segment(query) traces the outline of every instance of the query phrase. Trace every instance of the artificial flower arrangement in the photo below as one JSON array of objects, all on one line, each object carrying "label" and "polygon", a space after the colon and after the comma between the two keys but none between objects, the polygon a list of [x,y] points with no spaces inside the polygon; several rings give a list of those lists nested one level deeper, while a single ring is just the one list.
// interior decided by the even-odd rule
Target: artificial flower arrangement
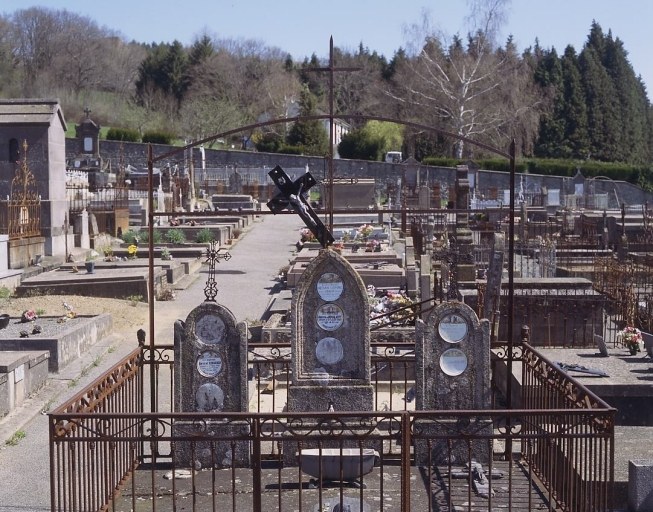
[{"label": "artificial flower arrangement", "polygon": [[24,323],[30,322],[35,320],[39,317],[33,309],[29,309],[24,311],[23,311],[21,315],[21,321]]},{"label": "artificial flower arrangement", "polygon": [[629,326],[627,326],[619,332],[619,336],[621,340],[625,347],[629,349],[632,353],[639,352],[641,347],[642,339],[641,331],[637,328]]},{"label": "artificial flower arrangement", "polygon": [[356,238],[358,239],[365,240],[372,234],[374,227],[370,224],[363,224],[358,228]]},{"label": "artificial flower arrangement", "polygon": [[332,249],[339,253],[341,253],[345,246],[344,247],[344,243],[340,242],[336,242],[331,245]]},{"label": "artificial flower arrangement", "polygon": [[[414,305],[413,301],[402,291],[395,292],[384,290],[377,291],[373,288],[368,287],[368,296],[371,307],[371,320],[372,326],[389,321],[394,325],[412,325],[414,321],[414,311],[410,306]],[[385,320],[378,317],[383,316]]]},{"label": "artificial flower arrangement", "polygon": [[374,239],[370,240],[366,243],[366,247],[365,251],[368,252],[378,252],[380,249],[380,243],[378,240]]},{"label": "artificial flower arrangement", "polygon": [[301,242],[311,242],[316,241],[316,238],[312,231],[308,228],[302,228],[300,231]]},{"label": "artificial flower arrangement", "polygon": [[127,249],[128,255],[129,258],[132,259],[136,258],[138,248],[136,245],[132,244],[133,245],[129,245]]}]

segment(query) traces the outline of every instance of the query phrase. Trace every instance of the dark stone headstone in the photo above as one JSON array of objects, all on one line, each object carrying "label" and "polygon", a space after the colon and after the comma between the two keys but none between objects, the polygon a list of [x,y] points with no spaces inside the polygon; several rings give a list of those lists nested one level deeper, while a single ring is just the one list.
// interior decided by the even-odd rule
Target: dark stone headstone
[{"label": "dark stone headstone", "polygon": [[[242,323],[237,325],[233,314],[225,307],[214,302],[205,302],[190,312],[185,322],[175,322],[174,397],[175,412],[219,413],[224,412],[246,412],[248,408],[246,326]],[[242,432],[243,426],[240,422],[227,423],[217,420],[195,421],[178,420],[173,424],[177,436],[191,436],[199,427],[204,435],[208,433],[215,436],[215,441],[196,443],[193,451],[190,443],[177,442],[175,453],[177,464],[200,467],[214,467],[245,466],[249,464],[249,448],[246,442],[236,442],[234,453],[231,442],[219,440],[231,433]]]},{"label": "dark stone headstone", "polygon": [[[416,410],[487,410],[491,408],[490,354],[489,320],[479,320],[472,308],[460,302],[453,301],[441,304],[434,309],[424,322],[418,320],[416,338]],[[433,436],[430,452],[424,440],[416,440],[416,459],[421,465],[430,459],[434,464],[445,463],[450,456],[454,463],[467,463],[470,449],[472,458],[479,462],[487,462],[492,454],[487,441],[475,441],[468,447],[467,442],[456,438],[449,447],[446,439],[441,436],[458,430],[457,420],[450,421],[426,422],[418,427],[427,437]],[[492,434],[492,421],[483,418],[471,419],[466,429],[471,432]]]},{"label": "dark stone headstone", "polygon": [[[303,272],[293,294],[291,315],[292,331],[292,385],[288,388],[288,412],[313,412],[372,411],[374,404],[373,388],[371,382],[369,307],[366,288],[360,276],[341,255],[330,249],[322,249]],[[305,420],[300,428],[293,426],[293,434],[302,436],[302,447],[338,447],[341,441],[311,440],[311,434],[324,433],[325,425],[316,426]],[[296,440],[284,442],[284,461],[289,464],[295,463]],[[345,424],[353,431],[360,429],[360,422],[353,417],[338,423],[340,429]],[[357,441],[344,441],[345,446],[357,447]]]}]

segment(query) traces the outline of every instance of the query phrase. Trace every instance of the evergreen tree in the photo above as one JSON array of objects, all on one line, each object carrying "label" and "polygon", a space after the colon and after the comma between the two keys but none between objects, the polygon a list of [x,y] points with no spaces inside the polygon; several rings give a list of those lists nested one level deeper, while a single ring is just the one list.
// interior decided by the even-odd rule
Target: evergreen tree
[{"label": "evergreen tree", "polygon": [[586,93],[590,145],[588,157],[604,161],[613,161],[619,153],[619,145],[622,141],[622,123],[618,118],[618,100],[614,85],[602,64],[599,52],[587,44],[581,53],[579,60],[583,86]]},{"label": "evergreen tree", "polygon": [[585,92],[582,85],[577,56],[574,47],[569,45],[565,50],[561,63],[564,102],[560,114],[565,120],[564,144],[568,149],[568,157],[579,159],[587,158],[589,150],[588,124]]},{"label": "evergreen tree", "polygon": [[562,67],[556,51],[553,47],[551,50],[542,54],[535,72],[534,79],[544,90],[546,95],[550,97],[551,107],[540,116],[540,125],[537,143],[534,148],[535,154],[540,157],[557,158],[564,157],[567,152],[566,148],[562,148],[565,134],[565,121],[562,115],[564,108],[564,86],[562,78]]},{"label": "evergreen tree", "polygon": [[[287,137],[287,141],[290,145],[302,147],[305,154],[324,156],[328,154],[329,142],[328,134],[319,120],[298,120],[291,128]],[[305,86],[301,93],[300,102],[300,117],[316,115],[316,98]]]},{"label": "evergreen tree", "polygon": [[613,40],[610,33],[605,43],[604,65],[608,74],[612,79],[616,92],[619,110],[619,117],[622,121],[621,134],[619,150],[613,159],[620,161],[628,161],[636,163],[646,162],[649,152],[646,148],[646,143],[648,101],[646,97],[642,92],[641,85],[632,68],[627,58],[627,54],[620,39]]}]

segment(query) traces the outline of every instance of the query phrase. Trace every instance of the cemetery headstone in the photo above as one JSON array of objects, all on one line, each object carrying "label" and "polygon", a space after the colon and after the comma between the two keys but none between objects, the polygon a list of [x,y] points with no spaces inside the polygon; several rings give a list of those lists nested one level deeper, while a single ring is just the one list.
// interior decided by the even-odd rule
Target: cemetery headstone
[{"label": "cemetery headstone", "polygon": [[218,415],[228,412],[246,412],[248,408],[247,375],[247,327],[245,323],[237,324],[234,315],[225,307],[215,302],[217,287],[215,281],[215,264],[221,259],[228,259],[228,254],[221,254],[213,242],[207,251],[209,266],[209,275],[205,289],[206,301],[191,311],[185,322],[178,320],[175,324],[174,347],[174,412],[190,412],[207,414],[202,420],[176,420],[173,427],[177,436],[192,436],[199,428],[203,434],[213,436],[216,441],[204,441],[193,444],[184,441],[176,443],[175,450],[176,464],[183,466],[193,466],[197,469],[209,467],[221,468],[234,466],[241,467],[249,465],[249,447],[246,441],[228,441],[230,436],[242,434],[248,427],[240,421],[226,421]]},{"label": "cemetery headstone", "polygon": [[499,310],[502,281],[504,269],[505,237],[504,233],[494,233],[493,243],[493,247],[491,252],[487,276],[487,284],[484,299],[483,311],[485,318],[494,319],[495,331],[498,327],[498,322],[499,318],[494,318],[497,311]]},{"label": "cemetery headstone", "polygon": [[[479,320],[473,309],[463,303],[453,301],[441,304],[434,309],[424,322],[417,321],[416,346],[416,410],[485,410],[491,408],[489,320]],[[468,463],[469,453],[467,442],[455,439],[450,446],[441,435],[460,430],[457,417],[434,422],[427,421],[419,426],[419,431],[432,438],[430,451],[424,439],[416,439],[416,458],[421,465],[430,459],[435,464],[450,461],[454,463]],[[479,462],[487,462],[492,453],[488,440],[478,440],[471,444],[471,457]],[[471,419],[465,429],[471,432],[491,434],[492,424],[486,418]]]},{"label": "cemetery headstone", "polygon": [[193,447],[189,442],[177,442],[175,450],[176,464],[183,466],[193,466],[197,469],[211,467],[246,466],[249,462],[249,448],[246,442],[232,442],[221,439],[243,432],[244,426],[238,422],[226,422],[213,415],[228,412],[244,412],[248,411],[246,326],[242,323],[237,325],[233,314],[222,305],[206,301],[191,311],[185,322],[178,322],[174,351],[174,404],[176,412],[194,412],[207,414],[201,421],[179,420],[173,424],[177,436],[190,436],[199,429],[215,437],[215,441],[198,443]]},{"label": "cemetery headstone", "polygon": [[474,283],[476,275],[473,254],[473,240],[472,233],[469,227],[469,215],[468,211],[469,203],[469,191],[470,187],[469,183],[467,166],[459,165],[456,169],[456,180],[455,184],[456,202],[456,225],[455,229],[456,273],[457,285],[463,282]]},{"label": "cemetery headstone", "polygon": [[[360,276],[342,256],[330,249],[322,249],[304,271],[295,289],[291,306],[292,384],[288,390],[288,401],[287,408],[288,412],[373,411],[373,390],[371,379],[369,308],[366,288]],[[294,462],[294,449],[290,443],[284,446],[284,457],[287,463]],[[312,444],[308,439],[302,446],[308,447]]]},{"label": "cemetery headstone", "polygon": [[325,411],[327,404],[332,403],[336,411],[372,411],[373,401],[370,372],[370,354],[369,309],[366,288],[361,278],[347,261],[334,250],[321,250],[304,271],[293,296],[291,312],[292,334],[293,369],[292,385],[289,390],[288,411]]}]

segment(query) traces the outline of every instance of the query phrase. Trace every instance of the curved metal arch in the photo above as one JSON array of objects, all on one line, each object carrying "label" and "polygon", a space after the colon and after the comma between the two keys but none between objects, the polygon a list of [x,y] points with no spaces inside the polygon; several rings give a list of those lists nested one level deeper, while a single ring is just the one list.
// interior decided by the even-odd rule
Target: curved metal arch
[{"label": "curved metal arch", "polygon": [[[163,153],[155,158],[153,154],[152,145],[148,145],[148,206],[149,252],[149,293],[152,298],[154,294],[153,225],[153,164],[159,161],[189,149],[222,137],[226,137],[257,128],[298,121],[325,120],[330,120],[329,135],[330,139],[329,156],[329,181],[333,182],[333,123],[335,118],[347,120],[375,120],[395,123],[435,133],[471,144],[508,159],[510,163],[510,212],[514,212],[515,202],[515,139],[511,141],[508,153],[472,139],[437,128],[412,122],[393,119],[380,116],[354,115],[334,115],[332,96],[331,97],[329,114],[305,116],[297,116],[289,118],[276,119],[251,124],[213,135],[171,151]],[[508,283],[509,290],[508,299],[508,317],[507,326],[509,334],[508,344],[510,355],[507,362],[507,374],[512,374],[513,323],[514,305],[514,214],[510,214],[509,222]],[[155,347],[154,336],[154,309],[151,304],[149,323],[151,348]],[[512,408],[512,380],[508,379],[506,392],[508,397],[508,408]],[[151,382],[154,382],[154,367],[152,366]],[[331,42],[331,64],[333,60],[333,46]],[[329,203],[333,206],[333,197]],[[152,401],[151,407],[156,407]]]},{"label": "curved metal arch", "polygon": [[410,121],[399,120],[382,116],[354,114],[347,114],[335,116],[327,114],[320,115],[300,116],[285,118],[279,118],[262,122],[254,123],[216,134],[210,136],[151,158],[152,163],[168,158],[176,154],[192,148],[215,140],[258,128],[280,124],[318,120],[327,120],[331,121],[335,118],[346,120],[368,121],[373,120],[398,124],[421,130],[432,132],[470,144],[487,150],[495,154],[509,159],[513,158],[510,153],[467,137],[434,127]]}]

